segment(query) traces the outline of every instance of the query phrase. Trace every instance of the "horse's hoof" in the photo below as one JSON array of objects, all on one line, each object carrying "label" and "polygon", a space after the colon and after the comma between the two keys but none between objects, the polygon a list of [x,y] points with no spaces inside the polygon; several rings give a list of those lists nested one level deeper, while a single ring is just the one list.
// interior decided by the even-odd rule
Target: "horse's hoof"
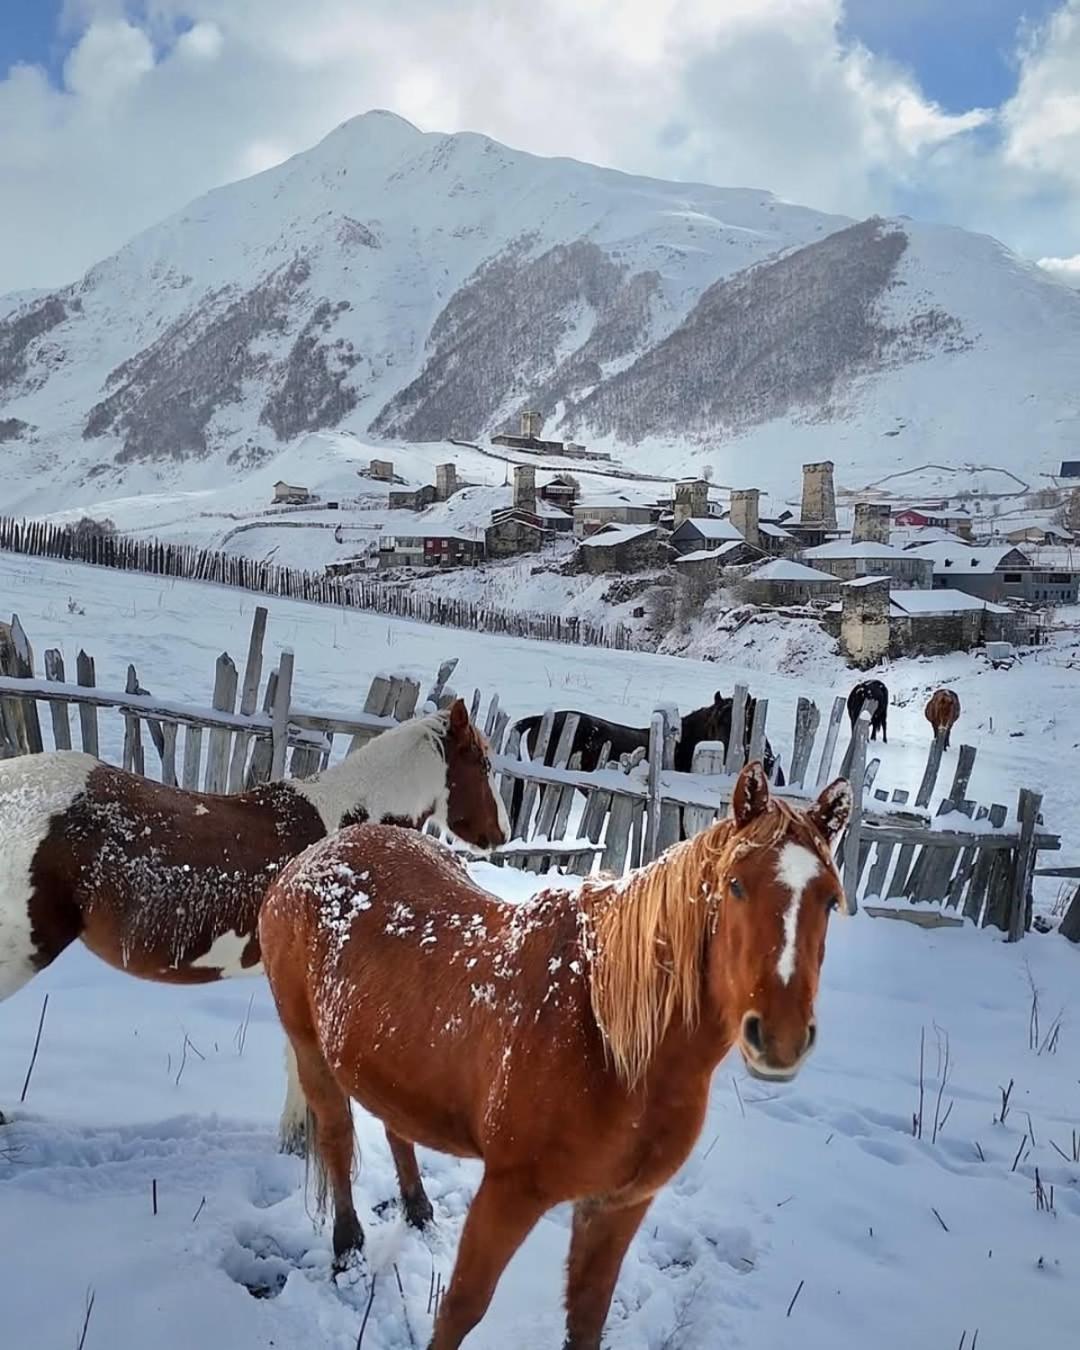
[{"label": "horse's hoof", "polygon": [[406,1200],[405,1205],[405,1215],[407,1223],[416,1229],[423,1231],[433,1222],[434,1214],[432,1205],[426,1194],[422,1194],[419,1198]]}]

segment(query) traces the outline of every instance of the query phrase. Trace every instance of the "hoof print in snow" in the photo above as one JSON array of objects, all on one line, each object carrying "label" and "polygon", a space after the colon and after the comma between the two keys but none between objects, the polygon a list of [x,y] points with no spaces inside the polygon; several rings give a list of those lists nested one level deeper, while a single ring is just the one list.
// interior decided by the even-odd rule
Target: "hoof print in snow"
[{"label": "hoof print in snow", "polygon": [[277,1297],[283,1290],[290,1274],[296,1267],[296,1263],[275,1238],[265,1233],[245,1232],[236,1236],[235,1245],[225,1255],[222,1264],[227,1275],[236,1283],[244,1287],[255,1299],[270,1299]]}]

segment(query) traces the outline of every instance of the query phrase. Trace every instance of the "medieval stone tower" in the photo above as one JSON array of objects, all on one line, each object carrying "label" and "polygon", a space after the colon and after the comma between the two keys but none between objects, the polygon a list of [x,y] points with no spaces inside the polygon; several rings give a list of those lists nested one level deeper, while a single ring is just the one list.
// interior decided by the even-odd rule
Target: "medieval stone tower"
[{"label": "medieval stone tower", "polygon": [[803,465],[803,486],[801,520],[803,524],[817,524],[827,530],[837,530],[834,479],[834,463],[828,461]]},{"label": "medieval stone tower", "polygon": [[730,522],[743,536],[748,543],[755,547],[760,546],[759,513],[760,490],[756,488],[732,490],[730,502]]},{"label": "medieval stone tower", "polygon": [[674,486],[673,507],[674,527],[677,528],[689,518],[704,518],[708,513],[708,484],[704,479],[680,480]]},{"label": "medieval stone tower", "polygon": [[855,505],[852,538],[853,543],[866,542],[880,544],[888,544],[890,536],[890,506],[886,503],[859,502]]}]

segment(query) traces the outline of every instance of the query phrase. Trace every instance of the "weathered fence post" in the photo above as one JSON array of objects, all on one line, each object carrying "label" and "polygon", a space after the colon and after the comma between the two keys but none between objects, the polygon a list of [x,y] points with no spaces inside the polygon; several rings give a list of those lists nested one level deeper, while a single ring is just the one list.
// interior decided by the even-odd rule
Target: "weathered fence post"
[{"label": "weathered fence post", "polygon": [[[99,751],[97,711],[92,704],[79,704],[79,715],[82,749],[86,753],[98,758]],[[91,688],[95,687],[95,667],[93,658],[80,649],[77,658],[77,683],[81,686]]]},{"label": "weathered fence post", "polygon": [[835,697],[824,741],[815,784],[819,790],[826,786],[830,777],[835,749],[845,705],[844,697],[839,695]]},{"label": "weathered fence post", "polygon": [[1017,815],[1020,826],[1020,834],[1014,873],[1012,898],[1008,929],[1008,942],[1014,942],[1022,939],[1027,927],[1027,906],[1036,854],[1035,843],[1035,833],[1043,795],[1026,789],[1021,789],[1018,800]]},{"label": "weathered fence post", "polygon": [[272,751],[270,777],[275,781],[284,778],[288,737],[288,721],[294,665],[294,656],[292,650],[287,648],[282,650],[278,668],[272,715]]},{"label": "weathered fence post", "polygon": [[[227,727],[212,727],[208,739],[204,787],[205,792],[216,794],[224,793],[227,787],[230,741],[231,733]],[[236,666],[227,653],[222,653],[216,663],[212,706],[217,711],[234,713],[238,676]]]},{"label": "weathered fence post", "polygon": [[652,862],[658,855],[661,821],[661,779],[666,722],[663,712],[653,712],[650,725],[648,761],[646,822],[642,855],[642,863]]},{"label": "weathered fence post", "polygon": [[[123,749],[123,767],[127,770],[141,775],[145,775],[145,763],[139,718],[135,713],[124,712],[125,731]],[[125,691],[135,696],[139,691],[139,684],[134,664],[128,664]]]},{"label": "weathered fence post", "polygon": [[865,707],[857,719],[853,734],[849,782],[852,794],[852,809],[843,843],[843,883],[850,913],[858,910],[858,890],[860,867],[861,822],[865,785],[867,737],[870,729],[870,719]]},{"label": "weathered fence post", "polygon": [[[49,703],[53,732],[54,745],[56,749],[70,750],[72,746],[69,706],[65,701],[56,700]],[[46,679],[51,682],[65,683],[65,676],[63,658],[59,649],[47,649],[44,656]]]},{"label": "weathered fence post", "polygon": [[731,709],[731,720],[725,766],[726,773],[731,776],[737,775],[745,762],[745,724],[748,695],[748,687],[743,684],[735,684]]},{"label": "weathered fence post", "polygon": [[[243,678],[239,711],[244,716],[251,717],[256,710],[263,663],[263,645],[267,622],[268,612],[265,607],[257,606],[254,614]],[[229,769],[227,789],[231,794],[243,791],[247,757],[251,739],[250,733],[238,731],[235,736]]]},{"label": "weathered fence post", "polygon": [[809,765],[814,742],[820,721],[820,713],[815,702],[804,697],[799,697],[797,705],[794,737],[788,780],[792,788],[803,788]]}]

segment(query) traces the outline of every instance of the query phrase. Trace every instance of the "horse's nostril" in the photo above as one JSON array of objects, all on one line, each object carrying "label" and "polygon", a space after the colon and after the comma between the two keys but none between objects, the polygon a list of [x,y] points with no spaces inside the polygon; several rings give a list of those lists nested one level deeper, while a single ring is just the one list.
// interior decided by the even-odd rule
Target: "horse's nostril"
[{"label": "horse's nostril", "polygon": [[764,1053],[764,1043],[761,1019],[758,1015],[750,1013],[745,1016],[743,1023],[743,1032],[744,1038],[750,1048],[759,1054]]},{"label": "horse's nostril", "polygon": [[806,1038],[804,1053],[809,1053],[813,1048],[816,1042],[816,1023],[811,1023],[808,1028]]}]

